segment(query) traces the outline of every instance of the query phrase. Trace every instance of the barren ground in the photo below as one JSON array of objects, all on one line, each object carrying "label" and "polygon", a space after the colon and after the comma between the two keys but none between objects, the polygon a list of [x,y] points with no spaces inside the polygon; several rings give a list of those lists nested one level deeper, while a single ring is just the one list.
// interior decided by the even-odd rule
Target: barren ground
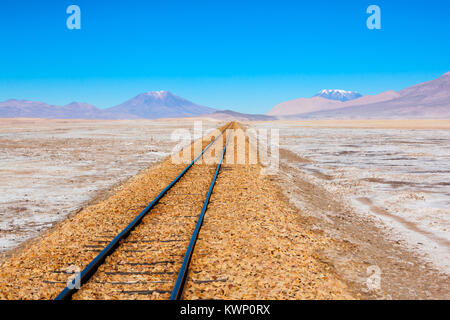
[{"label": "barren ground", "polygon": [[[0,119],[0,254],[16,247],[21,243],[36,236],[70,214],[81,210],[88,203],[106,196],[114,192],[114,187],[142,170],[154,164],[169,155],[180,141],[171,139],[172,132],[176,129],[188,129],[193,132],[193,121],[185,120],[135,121],[46,120],[42,119]],[[203,129],[208,130],[217,126],[217,122],[203,120]]]},{"label": "barren ground", "polygon": [[[237,164],[226,156],[224,167],[212,196],[207,218],[204,222],[205,229],[200,231],[198,249],[189,273],[185,292],[189,298],[236,299],[348,299],[355,298],[345,283],[341,281],[331,266],[320,258],[318,249],[334,247],[334,239],[310,229],[303,217],[284,200],[271,177],[260,174],[262,168],[257,164]],[[31,242],[0,263],[0,299],[52,299],[64,288],[71,269],[84,268],[103,248],[121,230],[183,169],[184,165],[174,162],[170,158],[134,176],[123,184],[115,194],[96,204],[89,206],[76,215],[62,222],[47,232],[38,240]],[[219,156],[222,145],[214,144],[200,163],[196,163],[151,211],[143,218],[142,222],[105,262],[73,298],[94,299],[167,299],[174,282],[192,231],[215,167],[210,161]],[[205,146],[213,138],[207,135],[205,140],[195,141]],[[244,153],[254,149],[250,142]],[[227,155],[233,156],[231,143]]]},{"label": "barren ground", "polygon": [[450,121],[377,121],[320,121],[284,122],[251,124],[254,128],[265,129],[279,128],[280,142],[280,160],[279,183],[286,197],[305,215],[309,215],[314,226],[349,245],[324,250],[323,254],[342,276],[359,288],[360,292],[367,291],[367,280],[370,276],[370,270],[377,270],[381,277],[381,291],[367,293],[366,297],[404,299],[449,298],[450,248],[450,166]]},{"label": "barren ground", "polygon": [[[284,228],[279,230],[285,237],[291,237],[294,229],[307,242],[299,245],[299,249],[304,250],[313,265],[323,265],[320,270],[327,270],[333,280],[335,274],[348,285],[354,297],[382,299],[410,299],[449,298],[449,203],[450,121],[307,121],[246,124],[254,128],[278,128],[280,135],[280,169],[275,175],[257,178],[254,172],[250,180],[260,179],[258,189],[266,191],[283,208],[283,215],[299,217],[283,223]],[[0,119],[0,244],[8,255],[21,243],[38,235],[66,217],[91,204],[115,194],[125,185],[132,189],[134,181],[127,184],[123,182],[145,168],[151,167],[170,153],[179,141],[172,141],[170,136],[174,129],[193,128],[192,120],[148,121],[74,121],[70,120]],[[369,268],[378,268],[381,278],[380,290],[368,290]],[[253,195],[239,194],[250,198],[245,203],[255,208],[247,211],[258,213],[259,201],[251,201]],[[218,122],[203,122],[204,130],[219,127]],[[225,171],[222,179],[230,179],[227,185],[238,182]],[[276,181],[281,191],[270,191],[272,181]],[[211,221],[217,222],[212,205]],[[277,237],[275,229],[271,228],[271,237]],[[31,247],[38,252],[41,248],[37,244]],[[234,225],[222,220],[227,228]],[[33,297],[38,292],[27,290]],[[251,174],[246,171],[239,179]],[[228,241],[239,241],[235,236]],[[322,289],[331,285],[327,281]],[[205,232],[210,232],[206,224]]]}]

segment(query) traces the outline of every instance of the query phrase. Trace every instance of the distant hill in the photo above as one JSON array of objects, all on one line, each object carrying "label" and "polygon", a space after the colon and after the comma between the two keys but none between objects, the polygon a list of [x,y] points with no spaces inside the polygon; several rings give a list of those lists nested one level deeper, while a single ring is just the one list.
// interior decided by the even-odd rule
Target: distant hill
[{"label": "distant hill", "polygon": [[141,118],[150,119],[187,117],[210,113],[216,111],[216,109],[201,106],[173,94],[167,91],[158,91],[154,92],[148,92],[137,96],[115,107],[104,109],[99,109],[92,105],[85,103],[73,102],[64,106],[56,106],[41,102],[11,99],[0,103],[0,117],[7,118],[15,118],[19,117],[36,118],[73,119],[77,118],[84,119],[136,119]]},{"label": "distant hill", "polygon": [[277,105],[267,113],[267,115],[278,116],[290,116],[294,115],[307,114],[319,111],[339,109],[348,106],[369,104],[372,103],[390,100],[399,96],[399,94],[394,91],[387,91],[374,96],[366,95],[356,99],[343,102],[338,100],[333,100],[317,96],[310,98],[301,98],[281,103]]},{"label": "distant hill", "polygon": [[266,114],[272,116],[286,116],[307,113],[323,110],[336,109],[342,107],[342,102],[334,100],[330,100],[325,98],[319,97],[314,97],[310,98],[301,98],[281,103],[277,105]]},{"label": "distant hill", "polygon": [[162,118],[172,118],[196,116],[203,114],[207,114],[216,111],[216,109],[198,105],[192,102],[166,91],[153,91],[141,94],[115,107],[105,109],[105,111],[115,114],[127,114],[135,116],[139,118],[153,119]]},{"label": "distant hill", "polygon": [[357,100],[363,96],[359,93],[354,91],[334,90],[328,90],[324,89],[314,96],[310,98],[301,98],[281,103],[277,105],[266,114],[273,116],[281,116],[307,113],[324,110],[330,110],[340,108],[344,106],[344,102],[348,102]]},{"label": "distant hill", "polygon": [[365,96],[352,100],[344,102],[333,100],[329,100],[321,97],[303,98],[282,103],[276,106],[266,114],[276,116],[287,119],[362,119],[379,118],[377,119],[402,118],[445,119],[450,118],[450,72],[447,73],[434,80],[412,86],[397,92],[393,91],[389,91],[373,96]]},{"label": "distant hill", "polygon": [[264,121],[275,120],[278,118],[271,116],[256,114],[246,114],[237,112],[230,110],[225,110],[223,111],[217,111],[213,113],[209,114],[202,115],[202,117],[212,118],[213,119],[227,121],[233,121],[231,120],[240,121]]},{"label": "distant hill", "polygon": [[88,119],[94,119],[103,118],[107,119],[114,118],[114,115],[111,115],[89,104],[74,102],[64,106],[57,106],[35,101],[11,99],[0,103],[0,117],[7,118],[16,118],[20,117],[33,118],[48,118],[71,119],[79,118]]}]

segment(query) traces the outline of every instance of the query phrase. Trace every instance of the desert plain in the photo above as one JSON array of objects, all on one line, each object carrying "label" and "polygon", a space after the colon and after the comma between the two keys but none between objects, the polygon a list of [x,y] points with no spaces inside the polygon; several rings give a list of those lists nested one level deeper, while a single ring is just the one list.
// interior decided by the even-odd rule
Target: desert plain
[{"label": "desert plain", "polygon": [[[295,212],[310,229],[333,238],[333,245],[317,250],[316,254],[348,286],[354,297],[374,299],[448,299],[450,294],[449,282],[450,262],[450,120],[372,120],[314,121],[295,121],[245,122],[244,126],[257,132],[276,130],[279,137],[279,167],[270,175],[279,187],[280,199],[295,208]],[[182,129],[194,132],[194,123],[200,121],[205,133],[225,123],[218,120],[196,118],[167,120],[58,120],[36,119],[0,119],[0,251],[4,260],[31,242],[36,242],[61,221],[80,212],[83,208],[115,193],[120,186],[139,172],[153,166],[173,153],[180,142],[180,136],[172,134],[177,130]],[[369,284],[374,272],[379,274],[380,283],[376,290]]]}]

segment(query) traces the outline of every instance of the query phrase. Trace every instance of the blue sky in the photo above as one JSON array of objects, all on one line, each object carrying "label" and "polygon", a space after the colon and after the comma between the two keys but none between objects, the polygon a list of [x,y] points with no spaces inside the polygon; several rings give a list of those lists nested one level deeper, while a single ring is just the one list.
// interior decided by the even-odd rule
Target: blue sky
[{"label": "blue sky", "polygon": [[[433,79],[450,70],[450,0],[398,0],[295,1],[233,0],[222,1],[170,0],[155,1],[57,0],[53,1],[1,0],[0,5],[0,101],[12,98],[36,100],[62,105],[75,101],[87,102],[103,108],[116,105],[140,93],[153,90],[167,90],[200,104],[218,108],[232,108],[240,112],[264,113],[280,102],[300,97],[310,97],[322,88],[356,90],[364,94],[374,94],[391,89],[398,90],[416,83]],[[375,3],[381,8],[382,30],[369,30],[366,26],[366,7]],[[66,26],[66,9],[72,3],[81,7],[82,30],[68,30]]]}]

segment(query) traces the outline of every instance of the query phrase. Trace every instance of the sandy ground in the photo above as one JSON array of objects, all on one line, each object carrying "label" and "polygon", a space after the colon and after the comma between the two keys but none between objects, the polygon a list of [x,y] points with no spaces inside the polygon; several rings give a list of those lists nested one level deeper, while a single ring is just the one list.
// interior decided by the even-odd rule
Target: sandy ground
[{"label": "sandy ground", "polygon": [[[36,236],[73,212],[79,212],[88,202],[105,197],[114,186],[169,155],[177,144],[186,142],[172,139],[171,134],[177,129],[193,130],[193,120],[125,121],[50,120],[38,119],[0,119],[0,253],[14,248],[21,243]],[[209,130],[218,126],[216,121],[203,121],[203,130]]]},{"label": "sandy ground", "polygon": [[280,183],[287,198],[305,214],[310,215],[316,227],[339,239],[343,239],[356,247],[339,250],[329,250],[323,253],[344,277],[355,284],[359,283],[361,292],[367,289],[366,283],[370,270],[377,270],[381,277],[381,289],[376,296],[380,298],[408,299],[427,298],[449,298],[450,234],[450,191],[448,182],[450,178],[450,130],[444,130],[449,121],[440,121],[436,129],[432,129],[431,121],[391,121],[387,123],[380,121],[350,121],[344,122],[313,121],[309,122],[284,122],[251,124],[258,129],[278,129],[280,137]]}]

